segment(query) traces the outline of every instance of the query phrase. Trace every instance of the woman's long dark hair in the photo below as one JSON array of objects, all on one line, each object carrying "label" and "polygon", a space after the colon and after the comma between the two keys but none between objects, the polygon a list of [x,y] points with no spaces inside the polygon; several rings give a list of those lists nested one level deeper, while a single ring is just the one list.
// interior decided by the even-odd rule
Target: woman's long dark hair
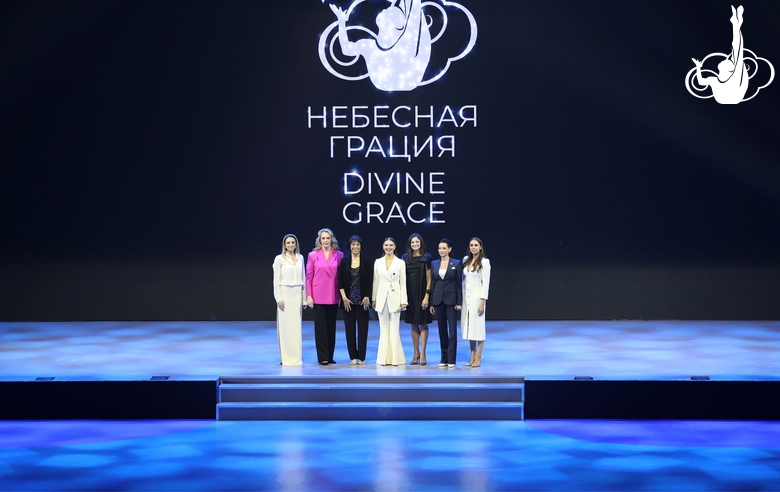
[{"label": "woman's long dark hair", "polygon": [[475,257],[471,252],[470,247],[469,247],[467,256],[466,265],[470,271],[479,271],[483,269],[482,263],[482,259],[485,258],[484,249],[482,240],[477,237],[472,237],[469,242],[476,241],[480,244],[480,250],[479,254]]},{"label": "woman's long dark hair", "polygon": [[411,242],[413,238],[418,238],[420,242],[420,256],[425,256],[425,243],[421,235],[417,233],[413,233],[409,238],[407,242],[406,249],[407,255],[410,259],[413,255],[413,251],[411,247]]}]

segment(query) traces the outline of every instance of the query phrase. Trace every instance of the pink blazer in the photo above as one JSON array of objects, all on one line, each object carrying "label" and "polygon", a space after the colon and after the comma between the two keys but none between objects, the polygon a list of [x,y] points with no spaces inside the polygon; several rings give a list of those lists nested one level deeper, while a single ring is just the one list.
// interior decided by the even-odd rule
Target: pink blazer
[{"label": "pink blazer", "polygon": [[306,288],[307,294],[313,298],[315,304],[338,304],[340,300],[340,296],[338,292],[338,267],[344,254],[341,251],[331,250],[330,259],[326,260],[322,249],[309,252],[306,267]]}]

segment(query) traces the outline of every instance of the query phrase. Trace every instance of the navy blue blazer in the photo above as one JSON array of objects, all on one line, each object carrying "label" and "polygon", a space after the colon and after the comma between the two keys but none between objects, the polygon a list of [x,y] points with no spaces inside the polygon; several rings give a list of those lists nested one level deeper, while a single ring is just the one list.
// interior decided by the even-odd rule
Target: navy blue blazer
[{"label": "navy blue blazer", "polygon": [[442,304],[453,306],[458,305],[462,305],[462,264],[460,260],[450,258],[449,265],[444,278],[440,276],[439,271],[441,263],[441,259],[434,260],[431,264],[432,290],[430,297],[430,305],[435,306]]}]

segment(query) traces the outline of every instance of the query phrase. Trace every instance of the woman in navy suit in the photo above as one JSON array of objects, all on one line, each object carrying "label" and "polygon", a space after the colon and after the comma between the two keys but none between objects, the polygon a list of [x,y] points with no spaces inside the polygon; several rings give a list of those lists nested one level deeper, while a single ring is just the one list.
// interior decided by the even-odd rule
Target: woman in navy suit
[{"label": "woman in navy suit", "polygon": [[456,363],[457,347],[457,326],[458,316],[455,311],[460,311],[462,304],[462,266],[460,261],[450,257],[452,245],[448,239],[442,239],[438,244],[439,259],[433,261],[431,267],[432,287],[430,296],[431,304],[430,310],[432,314],[437,316],[441,349],[442,353],[441,360],[439,367],[445,367],[454,368]]}]

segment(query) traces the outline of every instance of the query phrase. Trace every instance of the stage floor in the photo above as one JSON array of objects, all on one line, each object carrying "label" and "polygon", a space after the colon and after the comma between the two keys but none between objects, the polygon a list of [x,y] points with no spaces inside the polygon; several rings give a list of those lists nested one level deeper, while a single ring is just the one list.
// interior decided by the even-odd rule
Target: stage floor
[{"label": "stage floor", "polygon": [[[0,421],[0,490],[469,490],[780,490],[780,422],[548,420],[526,421],[253,421],[172,420],[164,421]],[[55,376],[58,380],[145,379],[158,374],[191,378],[233,375],[335,375],[420,374],[447,377],[471,374],[567,378],[584,374],[613,379],[665,379],[705,374],[715,378],[777,380],[780,360],[780,322],[569,321],[561,322],[489,322],[483,368],[440,369],[436,366],[438,337],[433,332],[428,357],[432,365],[391,368],[348,366],[341,330],[337,341],[336,366],[316,366],[311,323],[304,323],[304,367],[278,367],[275,325],[271,322],[1,323],[0,379],[27,380],[40,376]],[[377,325],[372,326],[368,353],[376,353]],[[408,352],[411,342],[405,333],[403,344]]]},{"label": "stage floor", "polygon": [[302,491],[397,490],[456,491],[580,490],[584,491],[671,490],[780,490],[780,422],[630,422],[590,421],[472,422],[403,421],[281,422],[147,421],[127,422],[79,421],[75,422],[0,422],[0,490],[128,490],[149,491],[236,490]]},{"label": "stage floor", "polygon": [[[182,322],[0,322],[0,380],[25,380],[51,375],[60,380],[122,380],[145,379],[158,375],[189,378],[244,375],[391,375],[462,376],[468,373],[485,376],[497,375],[568,379],[576,375],[588,375],[600,379],[689,379],[691,375],[709,375],[712,379],[735,380],[780,380],[780,321],[488,321],[482,368],[470,369],[464,366],[468,356],[468,343],[461,340],[459,344],[459,366],[455,369],[437,368],[440,354],[438,332],[432,325],[428,350],[428,366],[379,367],[373,364],[377,348],[378,324],[372,321],[369,333],[367,366],[350,366],[344,340],[343,326],[339,320],[335,358],[339,365],[317,366],[312,323],[304,322],[303,341],[304,367],[280,367],[275,322]],[[411,339],[407,325],[402,325],[402,339],[408,362],[412,359]]]}]

